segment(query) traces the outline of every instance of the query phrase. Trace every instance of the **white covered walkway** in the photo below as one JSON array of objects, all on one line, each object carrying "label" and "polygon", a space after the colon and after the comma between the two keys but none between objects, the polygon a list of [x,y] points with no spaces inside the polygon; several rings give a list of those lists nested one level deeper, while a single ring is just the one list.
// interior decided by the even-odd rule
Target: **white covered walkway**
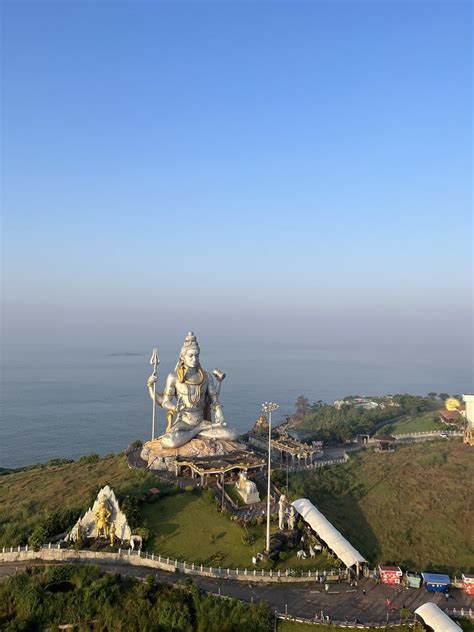
[{"label": "white covered walkway", "polygon": [[460,632],[461,628],[451,619],[434,603],[429,602],[420,606],[415,610],[415,614],[419,616],[423,621],[424,623],[432,628],[434,632]]},{"label": "white covered walkway", "polygon": [[324,543],[331,549],[344,564],[348,568],[355,566],[358,575],[360,564],[367,563],[367,561],[344,537],[329,521],[308,499],[302,498],[291,503],[304,520]]}]

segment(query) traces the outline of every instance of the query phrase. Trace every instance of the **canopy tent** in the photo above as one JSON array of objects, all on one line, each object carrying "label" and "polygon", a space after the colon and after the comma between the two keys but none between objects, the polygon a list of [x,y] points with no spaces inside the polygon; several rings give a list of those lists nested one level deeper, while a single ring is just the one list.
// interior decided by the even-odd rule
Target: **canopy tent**
[{"label": "canopy tent", "polygon": [[307,499],[302,498],[293,502],[292,505],[305,521],[326,544],[348,568],[355,565],[358,567],[360,564],[368,562],[342,535],[312,503]]},{"label": "canopy tent", "polygon": [[429,602],[422,605],[415,610],[415,614],[421,617],[424,623],[432,628],[434,632],[460,632],[461,628],[455,623],[435,604],[431,602]]}]

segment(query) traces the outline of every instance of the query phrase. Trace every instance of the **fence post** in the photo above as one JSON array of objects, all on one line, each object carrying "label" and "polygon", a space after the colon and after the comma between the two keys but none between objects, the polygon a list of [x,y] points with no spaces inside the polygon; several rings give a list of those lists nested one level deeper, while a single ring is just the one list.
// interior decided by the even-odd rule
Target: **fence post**
[{"label": "fence post", "polygon": [[152,552],[151,557],[152,561],[154,561],[154,552]]}]

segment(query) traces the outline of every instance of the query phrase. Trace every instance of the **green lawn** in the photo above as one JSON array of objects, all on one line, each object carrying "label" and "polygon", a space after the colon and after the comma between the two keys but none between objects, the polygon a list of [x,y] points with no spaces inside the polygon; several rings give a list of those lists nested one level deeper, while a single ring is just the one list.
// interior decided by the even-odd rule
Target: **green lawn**
[{"label": "green lawn", "polygon": [[[258,525],[249,529],[256,537],[255,543],[251,545],[242,544],[242,537],[246,535],[246,530],[218,511],[217,507],[202,496],[195,493],[183,493],[165,497],[154,503],[142,506],[142,515],[146,520],[151,531],[155,534],[148,543],[147,550],[178,560],[232,568],[252,568],[251,558],[264,548],[264,525]],[[221,558],[216,560],[216,553]]]},{"label": "green lawn", "polygon": [[391,423],[384,426],[380,431],[380,433],[390,433],[394,435],[415,432],[419,432],[435,430],[445,430],[449,427],[447,426],[439,420],[439,411],[429,411],[416,415],[410,416],[398,422]]},{"label": "green lawn", "polygon": [[[150,552],[181,561],[200,563],[207,565],[235,568],[252,568],[252,557],[265,548],[265,525],[257,525],[247,530],[218,511],[215,505],[196,492],[183,493],[165,497],[151,504],[142,505],[141,513],[153,535],[146,545]],[[299,560],[295,551],[289,552],[286,560],[277,562],[274,569],[331,570],[338,564],[319,553],[315,559]],[[256,538],[253,544],[243,544],[242,539],[248,532]],[[272,531],[277,529],[277,522],[271,522]]]}]

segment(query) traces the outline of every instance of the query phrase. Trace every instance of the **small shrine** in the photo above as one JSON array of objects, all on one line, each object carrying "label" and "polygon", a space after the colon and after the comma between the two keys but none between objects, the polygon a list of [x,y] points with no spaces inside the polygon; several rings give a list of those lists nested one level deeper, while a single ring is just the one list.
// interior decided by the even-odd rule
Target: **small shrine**
[{"label": "small shrine", "polygon": [[64,540],[75,542],[81,538],[97,539],[101,538],[110,540],[110,544],[113,545],[117,539],[122,542],[131,540],[132,534],[125,515],[120,509],[118,501],[113,490],[107,485],[100,490],[93,505],[76,523]]}]

